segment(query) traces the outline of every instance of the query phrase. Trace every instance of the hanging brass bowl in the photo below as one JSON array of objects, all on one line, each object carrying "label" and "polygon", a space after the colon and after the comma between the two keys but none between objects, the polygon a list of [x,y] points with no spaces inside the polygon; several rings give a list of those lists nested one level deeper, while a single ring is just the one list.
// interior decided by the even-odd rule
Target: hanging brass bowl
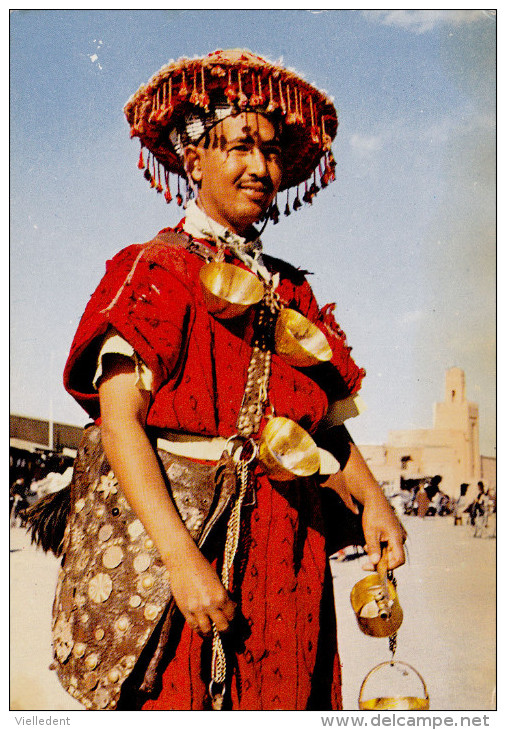
[{"label": "hanging brass bowl", "polygon": [[257,276],[251,272],[229,263],[213,261],[203,265],[199,274],[208,311],[217,317],[227,319],[241,315],[251,306],[258,303],[262,299],[264,292],[264,286]]},{"label": "hanging brass bowl", "polygon": [[275,329],[275,338],[276,352],[280,355],[291,365],[298,367],[308,367],[322,362],[329,361],[332,357],[332,351],[324,334],[318,327],[300,313],[290,308],[284,308],[279,312]]},{"label": "hanging brass bowl", "polygon": [[356,583],[351,592],[350,599],[360,629],[369,636],[378,637],[385,637],[393,635],[402,624],[403,614],[395,588],[392,582],[387,579],[386,574],[387,555],[384,550],[377,566],[377,572],[372,573]]},{"label": "hanging brass bowl", "polygon": [[299,477],[309,476],[317,472],[320,467],[320,460],[318,448],[309,434],[294,421],[285,417],[274,417],[268,421],[261,435],[259,443],[258,457],[266,469],[270,477],[279,481],[287,481]]},{"label": "hanging brass bowl", "polygon": [[[391,660],[375,666],[366,676],[362,683],[359,694],[358,705],[360,710],[402,710],[421,711],[428,710],[430,706],[430,699],[424,679],[416,669],[404,662]],[[376,684],[371,688],[370,678],[376,675]],[[422,691],[417,694],[419,688],[413,685],[413,678],[420,685]],[[371,696],[366,698],[366,685]],[[382,685],[389,684],[386,691]],[[396,676],[392,673],[396,671]],[[378,678],[378,674],[383,676]]]}]

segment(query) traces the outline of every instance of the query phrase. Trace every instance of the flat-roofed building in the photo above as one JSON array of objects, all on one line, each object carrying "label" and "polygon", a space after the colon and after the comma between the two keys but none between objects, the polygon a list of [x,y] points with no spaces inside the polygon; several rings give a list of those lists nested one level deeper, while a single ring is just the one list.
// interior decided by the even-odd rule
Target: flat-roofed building
[{"label": "flat-roofed building", "polygon": [[444,402],[435,403],[433,428],[390,431],[386,445],[380,446],[361,445],[360,448],[372,472],[379,481],[393,486],[400,486],[401,478],[405,480],[416,480],[437,475],[442,476],[441,490],[453,498],[459,498],[461,483],[469,483],[471,493],[476,489],[477,481],[482,480],[487,488],[496,489],[496,460],[492,457],[481,457],[479,446],[479,406],[467,400],[464,371],[455,367],[446,371]]}]

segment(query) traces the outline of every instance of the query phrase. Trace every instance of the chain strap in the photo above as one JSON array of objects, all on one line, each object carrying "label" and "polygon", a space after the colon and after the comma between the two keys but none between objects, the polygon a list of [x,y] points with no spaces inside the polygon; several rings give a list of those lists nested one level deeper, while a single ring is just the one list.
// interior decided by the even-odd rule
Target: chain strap
[{"label": "chain strap", "polygon": [[[397,632],[389,636],[389,650],[391,653],[391,662],[395,661],[394,660],[395,654],[397,646]],[[397,587],[397,581],[394,576],[393,571],[389,570],[387,573],[387,578],[392,584],[395,590]]]},{"label": "chain strap", "polygon": [[257,432],[268,400],[268,385],[270,376],[272,355],[271,346],[273,335],[276,311],[278,307],[276,299],[277,295],[268,286],[259,307],[254,329],[255,333],[251,358],[247,373],[247,380],[237,422],[238,435],[249,437]]},{"label": "chain strap", "polygon": [[[242,401],[237,420],[237,437],[233,437],[230,442],[238,438],[246,441],[241,445],[236,466],[236,471],[239,490],[228,520],[221,580],[227,590],[231,590],[231,571],[239,543],[241,512],[249,481],[250,465],[256,455],[256,447],[251,440],[251,436],[257,433],[268,401],[268,387],[271,369],[271,346],[276,312],[279,307],[279,301],[272,287],[266,287],[264,297],[259,307],[254,329],[255,334],[250,362],[247,373],[247,379]],[[226,675],[227,665],[225,652],[219,632],[213,622],[212,658],[211,663],[211,678],[209,689],[213,710],[222,710],[226,688]],[[253,447],[252,455],[246,456],[246,443]]]},{"label": "chain strap", "polygon": [[[247,490],[249,478],[249,464],[252,459],[247,461],[241,459],[238,463],[236,469],[239,482],[239,492],[228,521],[223,564],[221,574],[221,581],[228,591],[231,587],[231,572],[239,541],[241,508]],[[222,710],[225,691],[226,669],[226,656],[220,635],[214,623],[212,625],[213,635],[211,669],[211,680],[209,690],[211,697],[213,710]]]}]

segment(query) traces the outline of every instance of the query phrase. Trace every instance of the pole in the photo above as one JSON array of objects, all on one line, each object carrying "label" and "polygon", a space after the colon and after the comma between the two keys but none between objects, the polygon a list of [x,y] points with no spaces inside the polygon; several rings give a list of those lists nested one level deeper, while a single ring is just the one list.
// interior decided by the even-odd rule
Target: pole
[{"label": "pole", "polygon": [[49,385],[49,409],[48,432],[48,445],[50,450],[53,451],[53,405],[52,390],[52,386],[54,363],[54,351],[51,351],[50,362]]}]

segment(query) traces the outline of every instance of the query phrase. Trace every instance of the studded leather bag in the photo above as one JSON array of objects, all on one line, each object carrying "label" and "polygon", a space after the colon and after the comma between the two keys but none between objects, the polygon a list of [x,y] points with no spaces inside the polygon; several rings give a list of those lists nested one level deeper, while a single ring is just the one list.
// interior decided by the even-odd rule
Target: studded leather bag
[{"label": "studded leather bag", "polygon": [[[102,448],[100,428],[95,425],[86,429],[76,458],[71,486],[71,504],[63,544],[63,556],[53,607],[54,667],[64,688],[88,709],[113,710],[117,708],[121,690],[149,642],[149,659],[144,668],[141,690],[151,689],[170,629],[175,605],[171,593],[167,571],[153,542],[123,495]],[[236,489],[234,464],[226,452],[217,463],[206,465],[159,450],[158,456],[175,504],[189,532],[199,546],[203,546],[211,531],[225,511]]]}]

